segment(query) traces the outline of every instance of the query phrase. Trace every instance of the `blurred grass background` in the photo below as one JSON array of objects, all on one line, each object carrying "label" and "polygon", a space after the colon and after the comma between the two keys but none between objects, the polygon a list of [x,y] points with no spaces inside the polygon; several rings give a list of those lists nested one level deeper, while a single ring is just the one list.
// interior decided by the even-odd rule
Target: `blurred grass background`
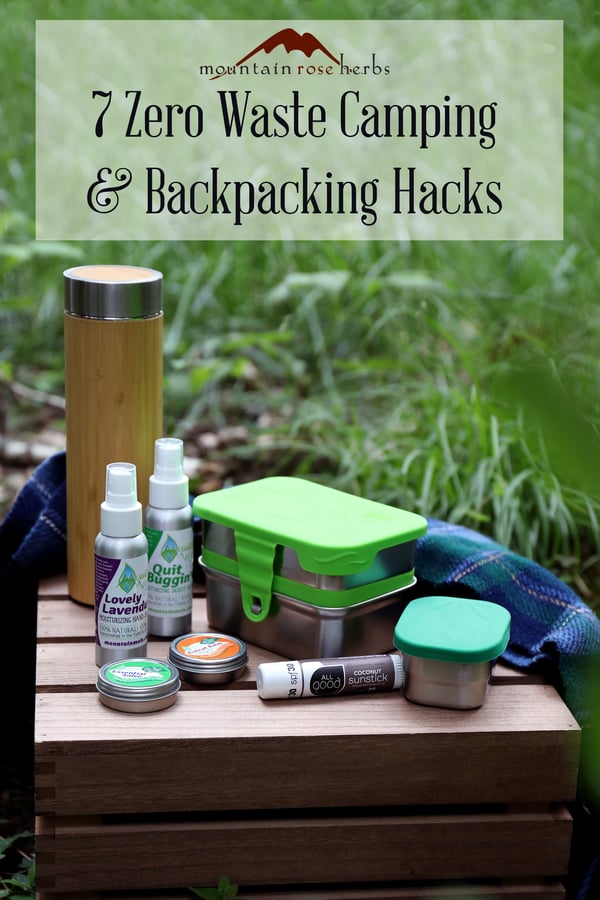
[{"label": "blurred grass background", "polygon": [[[234,0],[225,9],[217,2],[85,0],[5,0],[0,38],[0,411],[4,436],[24,434],[40,426],[39,399],[25,400],[17,385],[60,398],[64,388],[62,294],[62,269],[81,262],[112,262],[153,266],[165,273],[165,431],[186,439],[186,452],[216,463],[224,480],[278,472],[308,474],[346,490],[468,525],[553,569],[597,608],[600,595],[600,486],[598,464],[600,310],[597,297],[599,280],[600,26],[595,0],[537,2],[449,0],[445,2],[262,2],[258,17],[256,3]],[[563,18],[565,63],[565,233],[563,242],[317,243],[193,242],[35,243],[35,20],[46,18],[200,18],[248,19],[373,18]],[[53,411],[52,427],[62,428],[60,412]]]}]

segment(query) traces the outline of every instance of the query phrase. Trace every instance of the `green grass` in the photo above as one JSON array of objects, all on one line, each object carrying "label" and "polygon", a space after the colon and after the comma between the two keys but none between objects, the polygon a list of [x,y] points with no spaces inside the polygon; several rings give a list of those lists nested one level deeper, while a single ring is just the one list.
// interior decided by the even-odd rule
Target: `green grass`
[{"label": "green grass", "polygon": [[[224,451],[245,471],[302,472],[343,488],[477,528],[553,569],[583,591],[596,589],[595,564],[600,545],[600,484],[596,471],[599,381],[600,311],[597,301],[600,267],[597,253],[600,137],[599,90],[600,29],[594,2],[447,2],[442,10],[445,17],[561,18],[565,20],[565,241],[529,243],[233,243],[86,243],[36,244],[33,238],[34,200],[34,18],[156,17],[146,3],[14,0],[5,5],[0,64],[3,114],[0,123],[1,206],[0,211],[0,329],[7,338],[0,347],[0,376],[59,394],[63,391],[62,322],[62,269],[83,260],[151,265],[165,275],[165,429],[192,442],[195,432],[243,424],[249,437]],[[260,9],[263,18],[440,17],[430,3],[346,3],[325,3],[268,3]],[[169,0],[160,6],[163,19],[198,16],[197,5]],[[254,5],[240,0],[228,6],[228,17],[252,18]],[[26,424],[18,408],[7,406],[7,429],[18,432]],[[514,383],[514,373],[536,371],[535,390]],[[206,3],[201,10],[208,17],[224,17],[220,4]],[[566,428],[566,411],[575,412],[579,428]]]}]

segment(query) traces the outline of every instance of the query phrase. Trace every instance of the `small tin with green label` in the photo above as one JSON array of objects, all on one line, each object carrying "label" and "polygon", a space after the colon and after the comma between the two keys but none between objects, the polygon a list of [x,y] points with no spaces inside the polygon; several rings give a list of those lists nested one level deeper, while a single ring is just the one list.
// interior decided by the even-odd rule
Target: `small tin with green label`
[{"label": "small tin with green label", "polygon": [[402,612],[394,631],[394,646],[402,652],[405,674],[405,698],[421,704],[459,709],[473,709],[481,706],[486,698],[490,679],[496,658],[504,652],[509,641],[511,617],[509,611],[498,604],[481,600],[444,596],[425,596],[411,601]]},{"label": "small tin with green label", "polygon": [[97,688],[101,702],[107,706],[123,712],[134,713],[142,713],[158,711],[170,706],[176,701],[181,684],[178,671],[171,663],[149,658],[133,658],[108,663],[100,668],[97,679]]},{"label": "small tin with green label", "polygon": [[226,632],[292,659],[372,654],[392,649],[394,625],[405,603],[401,593],[415,583],[414,562],[417,539],[426,533],[426,521],[422,516],[297,477],[274,476],[200,495],[194,500],[193,511],[202,521],[202,563],[206,576],[208,622],[213,629]]}]

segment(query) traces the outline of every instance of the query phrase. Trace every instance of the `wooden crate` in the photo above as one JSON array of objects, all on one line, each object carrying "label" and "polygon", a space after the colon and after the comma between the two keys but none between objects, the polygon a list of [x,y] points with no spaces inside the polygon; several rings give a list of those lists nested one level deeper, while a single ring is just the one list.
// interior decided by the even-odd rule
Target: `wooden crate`
[{"label": "wooden crate", "polygon": [[[68,600],[65,580],[53,579],[41,585],[38,620],[36,740],[37,871],[40,900],[190,897],[187,886],[215,886],[223,874],[240,886],[240,896],[261,900],[395,900],[412,897],[557,898],[565,895],[572,824],[567,805],[575,796],[580,735],[576,722],[551,686],[500,665],[483,708],[471,712],[420,707],[405,700],[401,693],[294,701],[261,701],[256,694],[255,676],[257,663],[278,657],[250,646],[248,670],[240,680],[219,688],[184,687],[175,705],[158,713],[133,716],[102,707],[95,690],[93,611]],[[195,597],[193,629],[206,628],[204,597]],[[155,640],[149,654],[165,658],[169,642]]]}]

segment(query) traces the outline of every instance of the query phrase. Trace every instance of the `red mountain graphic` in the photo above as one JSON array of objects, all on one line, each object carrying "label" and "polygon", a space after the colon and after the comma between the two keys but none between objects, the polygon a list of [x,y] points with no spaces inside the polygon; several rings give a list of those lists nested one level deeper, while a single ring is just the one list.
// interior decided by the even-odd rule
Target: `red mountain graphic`
[{"label": "red mountain graphic", "polygon": [[[279,31],[264,41],[235,63],[236,67],[241,65],[258,53],[262,51],[268,54],[281,45],[288,53],[294,50],[299,50],[306,56],[310,58],[315,51],[319,50],[331,59],[334,63],[339,64],[339,62],[313,34],[309,32],[301,34],[293,28],[286,28]],[[212,80],[221,76],[213,76]]]}]

